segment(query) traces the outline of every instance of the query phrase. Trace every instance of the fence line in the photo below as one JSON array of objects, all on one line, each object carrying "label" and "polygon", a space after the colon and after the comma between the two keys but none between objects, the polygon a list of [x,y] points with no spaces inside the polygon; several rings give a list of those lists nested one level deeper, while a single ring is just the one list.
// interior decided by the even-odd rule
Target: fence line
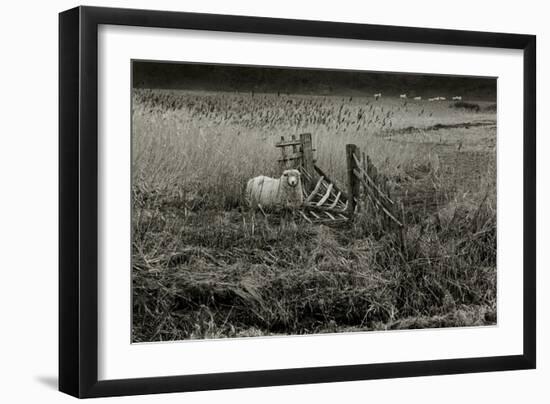
[{"label": "fence line", "polygon": [[404,227],[403,222],[398,219],[399,215],[397,204],[392,200],[385,176],[380,175],[367,154],[361,151],[357,145],[351,144],[346,144],[347,184],[347,193],[340,190],[335,182],[317,165],[313,155],[312,138],[310,133],[299,134],[299,140],[294,134],[289,141],[283,137],[275,146],[281,149],[281,156],[278,160],[282,171],[290,168],[300,170],[302,174],[305,200],[300,215],[309,222],[333,222],[346,221],[354,216],[361,208],[361,201],[368,202],[374,213],[381,212],[383,225],[394,229],[396,225],[400,230]]}]

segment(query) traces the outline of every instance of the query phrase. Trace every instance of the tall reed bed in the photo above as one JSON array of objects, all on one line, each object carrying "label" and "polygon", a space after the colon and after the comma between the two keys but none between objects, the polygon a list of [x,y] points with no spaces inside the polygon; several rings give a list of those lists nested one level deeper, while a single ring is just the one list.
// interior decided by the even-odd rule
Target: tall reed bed
[{"label": "tall reed bed", "polygon": [[[391,329],[488,325],[496,323],[496,175],[494,145],[495,128],[429,130],[429,126],[494,119],[494,115],[449,108],[449,103],[405,102],[395,99],[376,102],[358,97],[317,97],[238,94],[207,94],[164,91],[136,91],[132,119],[133,231],[133,340],[137,342],[167,340]],[[348,228],[332,228],[299,222],[290,216],[265,217],[247,208],[241,195],[247,180],[257,175],[279,176],[277,140],[305,132],[312,132],[318,165],[343,185],[346,177],[345,144],[356,143],[391,180],[398,201],[406,202],[403,214],[406,226],[401,239],[379,226],[364,210]]]},{"label": "tall reed bed", "polygon": [[[364,112],[350,111],[339,97],[322,100],[297,98],[298,112],[293,104],[274,96],[260,95],[251,96],[219,95],[191,96],[192,101],[178,103],[165,101],[166,93],[158,99],[148,93],[139,92],[134,98],[132,143],[134,184],[145,190],[157,189],[166,192],[199,196],[218,206],[232,206],[241,201],[243,186],[249,178],[258,175],[278,176],[278,150],[273,146],[282,136],[286,138],[306,132],[312,133],[318,165],[343,184],[345,180],[345,144],[355,143],[372,158],[374,163],[387,173],[396,175],[416,165],[432,163],[432,153],[418,153],[418,145],[391,141],[380,126],[366,123],[370,121],[390,123],[403,118],[392,116],[389,103],[374,108],[368,114],[369,107],[354,106]],[[327,105],[321,123],[309,116],[308,111],[315,111],[319,105]],[[229,105],[229,111],[222,110],[218,100],[225,100],[221,105]],[[410,124],[420,125],[416,116]],[[348,121],[359,124],[350,128]],[[166,105],[175,105],[179,108],[166,108]],[[263,122],[262,116],[272,117]],[[262,97],[265,102],[257,102]],[[248,127],[255,120],[259,121]]]}]

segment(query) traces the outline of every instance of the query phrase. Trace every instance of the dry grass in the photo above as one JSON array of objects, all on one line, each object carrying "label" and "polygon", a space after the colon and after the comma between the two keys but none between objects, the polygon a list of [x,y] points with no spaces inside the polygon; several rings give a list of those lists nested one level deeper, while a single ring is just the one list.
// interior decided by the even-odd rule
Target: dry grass
[{"label": "dry grass", "polygon": [[[141,90],[134,92],[133,127],[133,219],[134,341],[147,341],[384,329],[494,324],[496,320],[496,205],[494,149],[496,135],[494,112],[479,112],[450,108],[451,103],[406,102],[396,99],[369,100],[365,98],[283,96],[260,94],[218,94]],[[403,204],[407,226],[403,248],[394,234],[385,232],[371,215],[363,214],[349,227],[338,229],[295,222],[291,217],[264,218],[245,208],[241,194],[247,179],[259,174],[278,176],[276,140],[304,132],[312,132],[320,166],[343,185],[345,177],[344,144],[355,143],[370,155],[380,170],[390,178],[394,194]],[[464,123],[493,121],[490,125],[467,127]]]}]

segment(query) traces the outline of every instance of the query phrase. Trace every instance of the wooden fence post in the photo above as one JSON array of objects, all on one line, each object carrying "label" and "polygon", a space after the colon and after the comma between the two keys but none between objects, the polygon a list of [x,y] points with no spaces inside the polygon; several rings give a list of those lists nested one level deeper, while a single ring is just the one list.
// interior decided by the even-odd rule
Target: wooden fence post
[{"label": "wooden fence post", "polygon": [[[282,147],[281,148],[281,159],[279,160],[281,172],[285,170],[286,168],[287,163],[286,156],[286,150],[284,146]],[[285,141],[284,136],[281,136],[281,143],[284,143]]]},{"label": "wooden fence post", "polygon": [[304,133],[300,134],[300,138],[302,150],[302,164],[304,169],[307,173],[313,177],[315,174],[313,155],[312,138],[310,133]]},{"label": "wooden fence post", "polygon": [[358,159],[360,155],[360,149],[354,144],[347,144],[346,147],[347,179],[348,203],[348,212],[350,215],[354,215],[356,204],[356,200],[359,196],[360,188],[360,183],[353,170],[359,170],[359,169],[354,158],[354,154]]},{"label": "wooden fence post", "polygon": [[302,166],[303,170],[309,174],[310,180],[305,180],[303,183],[307,191],[311,191],[317,181],[318,176],[315,169],[313,156],[312,137],[310,133],[300,133],[301,150]]}]

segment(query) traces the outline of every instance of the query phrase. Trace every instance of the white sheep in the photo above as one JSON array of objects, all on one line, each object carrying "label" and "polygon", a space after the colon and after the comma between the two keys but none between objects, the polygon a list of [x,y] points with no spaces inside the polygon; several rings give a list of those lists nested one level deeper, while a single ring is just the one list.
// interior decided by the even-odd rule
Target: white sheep
[{"label": "white sheep", "polygon": [[439,100],[445,101],[446,99],[446,97],[439,97]]},{"label": "white sheep", "polygon": [[460,101],[462,100],[462,96],[454,96],[453,95],[452,100],[456,101]]},{"label": "white sheep", "polygon": [[376,100],[377,100],[382,97],[382,93],[376,93],[373,95]]},{"label": "white sheep", "polygon": [[417,96],[413,98],[415,99],[414,100],[418,101],[422,100],[422,97],[421,96]]},{"label": "white sheep", "polygon": [[303,190],[302,186],[301,175],[299,171],[294,169],[284,171],[280,178],[277,179],[265,176],[258,176],[249,180],[246,187],[245,197],[251,207],[256,207],[259,205],[263,208],[272,208],[280,206],[289,207],[300,207],[303,203]]},{"label": "white sheep", "polygon": [[407,94],[400,94],[400,98],[403,99],[407,99]]}]

